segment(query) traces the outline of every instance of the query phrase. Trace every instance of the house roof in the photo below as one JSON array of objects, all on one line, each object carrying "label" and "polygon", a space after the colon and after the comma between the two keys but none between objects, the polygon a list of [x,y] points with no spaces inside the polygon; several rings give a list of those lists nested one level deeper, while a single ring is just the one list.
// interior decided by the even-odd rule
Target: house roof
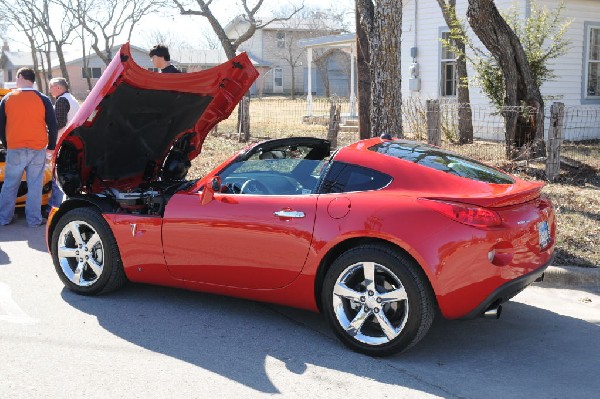
[{"label": "house roof", "polygon": [[314,38],[299,40],[299,45],[306,48],[329,47],[346,47],[355,43],[356,39],[356,33],[348,33],[346,34],[323,36]]},{"label": "house roof", "polygon": [[[63,53],[66,66],[67,65],[77,64],[82,61],[83,58],[81,50],[77,50],[75,51],[67,51]],[[137,47],[130,44],[130,49],[148,54],[148,50]],[[112,54],[116,54],[120,48],[121,48],[122,44],[112,46],[111,51]],[[52,58],[52,65],[57,66],[59,65],[58,57]],[[96,53],[93,52],[89,54],[88,53],[87,57],[97,57]]]},{"label": "house roof", "polygon": [[[268,24],[263,30],[289,30],[324,31],[340,31],[342,28],[338,21],[325,18],[290,18],[290,19],[278,21],[274,21]],[[232,19],[224,28],[225,32],[229,32],[238,25],[244,25],[249,23],[242,14]],[[275,18],[271,16],[272,17],[255,17],[256,21],[260,24],[265,23]]]},{"label": "house roof", "polygon": [[[170,48],[171,61],[177,65],[219,65],[228,60],[222,48],[213,50],[209,49],[172,48]],[[67,65],[78,63],[82,61],[81,51],[65,53],[65,61]],[[256,66],[268,66],[270,64],[248,54],[252,62]],[[130,45],[130,50],[138,52],[142,54],[148,54],[149,50]],[[116,54],[122,45],[117,45],[112,48],[112,53]],[[59,65],[58,59],[52,59],[52,65]],[[95,53],[91,53],[89,57],[97,57]]]},{"label": "house roof", "polygon": [[[0,63],[0,67],[4,67],[8,64],[15,68],[24,67],[29,67],[33,66],[33,60],[32,55],[30,51],[2,51],[2,59]],[[56,52],[51,52],[51,56],[54,57],[56,56]],[[40,52],[40,58],[42,55]]]}]

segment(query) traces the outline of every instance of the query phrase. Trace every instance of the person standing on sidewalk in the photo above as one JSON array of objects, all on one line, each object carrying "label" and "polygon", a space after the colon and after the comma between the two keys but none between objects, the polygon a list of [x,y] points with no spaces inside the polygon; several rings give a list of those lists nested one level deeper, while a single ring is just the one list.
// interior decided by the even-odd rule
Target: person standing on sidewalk
[{"label": "person standing on sidewalk", "polygon": [[[50,93],[56,100],[54,106],[56,116],[58,132],[57,142],[65,131],[68,124],[73,118],[80,107],[78,101],[71,95],[67,81],[61,77],[50,79],[49,84]],[[56,182],[55,178],[52,179],[52,191],[48,206],[43,213],[46,218],[49,211],[49,207],[59,207],[64,199],[64,194]]]},{"label": "person standing on sidewalk", "polygon": [[28,188],[25,210],[27,224],[31,227],[37,227],[44,223],[41,213],[41,208],[43,177],[47,150],[54,150],[57,136],[57,123],[54,109],[49,98],[33,88],[35,81],[35,71],[31,68],[22,68],[17,71],[16,84],[17,88],[5,96],[0,103],[0,139],[7,150],[5,168],[5,180],[0,193],[0,225],[9,225],[13,220],[18,189],[25,171]]}]

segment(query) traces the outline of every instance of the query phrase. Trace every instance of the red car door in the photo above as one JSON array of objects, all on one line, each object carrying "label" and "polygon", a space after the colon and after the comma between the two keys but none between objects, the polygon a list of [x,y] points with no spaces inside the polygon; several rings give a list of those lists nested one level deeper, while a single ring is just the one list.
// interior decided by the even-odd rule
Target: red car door
[{"label": "red car door", "polygon": [[163,224],[163,243],[165,259],[170,272],[174,277],[190,281],[245,288],[277,288],[287,285],[297,277],[305,262],[312,237],[318,195],[278,196],[217,193],[212,201],[205,205],[201,205],[199,194],[174,194],[166,207]]}]

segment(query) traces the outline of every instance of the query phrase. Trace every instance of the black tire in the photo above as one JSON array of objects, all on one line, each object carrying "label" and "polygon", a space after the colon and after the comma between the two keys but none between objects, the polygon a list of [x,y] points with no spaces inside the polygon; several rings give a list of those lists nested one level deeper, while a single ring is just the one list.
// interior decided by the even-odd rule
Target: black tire
[{"label": "black tire", "polygon": [[[123,286],[127,282],[116,241],[107,223],[99,212],[92,208],[76,208],[63,215],[58,222],[52,234],[51,247],[54,266],[61,280],[70,290],[83,295],[98,295],[113,291]],[[78,231],[80,237],[75,237]]]},{"label": "black tire", "polygon": [[[418,265],[410,256],[383,245],[364,245],[347,251],[334,261],[324,280],[321,298],[323,311],[334,332],[343,343],[355,351],[372,356],[386,356],[407,350],[423,338],[432,324],[435,314],[435,298],[423,272]],[[370,284],[368,280],[374,280],[374,284]],[[368,279],[365,274],[374,277]]]}]

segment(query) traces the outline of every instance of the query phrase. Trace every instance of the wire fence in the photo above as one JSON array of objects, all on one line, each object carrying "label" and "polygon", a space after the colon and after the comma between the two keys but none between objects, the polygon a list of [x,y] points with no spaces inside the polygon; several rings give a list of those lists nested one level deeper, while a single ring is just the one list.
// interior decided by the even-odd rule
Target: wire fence
[{"label": "wire fence", "polygon": [[[298,136],[327,137],[330,113],[332,101],[341,106],[340,130],[338,134],[338,145],[348,144],[359,139],[358,118],[348,99],[338,98],[333,99],[316,98],[309,104],[305,98],[292,100],[285,98],[255,98],[250,101],[250,131],[252,140]],[[469,106],[472,117],[473,133],[473,144],[459,144],[458,114],[462,107],[453,102],[441,101],[439,105],[441,137],[441,146],[485,162],[496,164],[508,162],[506,155],[505,121],[503,115],[512,112],[524,113],[532,111],[519,107],[506,108],[499,110],[492,106],[473,104]],[[565,106],[561,129],[562,133],[560,153],[561,161],[587,164],[600,169],[600,107],[580,106]],[[409,97],[403,103],[403,133],[405,138],[420,141],[428,141],[427,121],[428,112],[426,103]],[[235,110],[230,118],[220,123],[215,132],[232,136],[237,134],[237,114]],[[545,140],[548,141],[548,132],[551,121],[550,104],[545,109]]]},{"label": "wire fence", "polygon": [[[566,106],[564,111],[563,128],[563,141],[561,144],[561,156],[565,161],[572,160],[581,163],[590,164],[590,159],[593,165],[594,159],[598,164],[600,161],[600,107],[570,106]],[[549,116],[549,112],[545,115]]]}]

